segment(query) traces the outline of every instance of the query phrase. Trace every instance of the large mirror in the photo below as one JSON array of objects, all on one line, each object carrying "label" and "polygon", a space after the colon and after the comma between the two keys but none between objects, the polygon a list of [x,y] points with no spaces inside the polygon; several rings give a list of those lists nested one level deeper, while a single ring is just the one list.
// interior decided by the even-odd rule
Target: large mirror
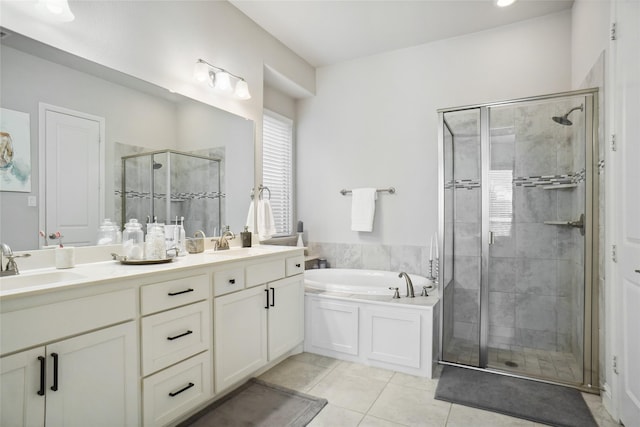
[{"label": "large mirror", "polygon": [[[24,148],[26,138],[30,149],[14,173],[30,176],[30,188],[15,189],[8,185],[9,179],[16,180],[5,170],[1,170],[3,182],[0,193],[0,240],[16,250],[32,250],[43,246],[44,240],[39,234],[40,229],[50,235],[52,217],[70,215],[67,224],[84,223],[87,215],[93,219],[90,228],[96,230],[105,217],[123,226],[122,194],[122,157],[168,150],[217,159],[218,181],[211,192],[200,185],[191,192],[200,198],[203,193],[220,195],[218,224],[229,225],[233,232],[242,231],[250,202],[250,193],[254,184],[254,125],[252,121],[168,91],[151,84],[51,47],[3,28],[0,53],[0,101],[4,128],[27,126],[26,137],[12,142],[15,148]],[[92,167],[83,147],[75,147],[70,143],[54,148],[47,138],[64,133],[64,125],[49,130],[49,109],[60,115],[61,121],[76,113],[95,119],[102,128],[97,130],[101,143],[96,166]],[[201,228],[201,218],[210,215],[206,208],[197,213],[193,208],[185,215],[185,228],[190,229],[190,219]],[[178,171],[174,165],[173,176],[179,175],[183,183],[185,175],[195,173],[188,167]],[[98,189],[88,188],[86,174],[96,174]],[[51,161],[50,157],[57,157],[60,165],[52,176],[53,167],[45,168]],[[77,133],[75,128],[62,137],[66,144]],[[84,194],[91,200],[84,205],[78,201]],[[64,224],[63,219],[57,218],[57,224]],[[191,189],[181,190],[181,197]],[[199,185],[202,178],[194,177]],[[84,244],[96,244],[95,240]]]}]

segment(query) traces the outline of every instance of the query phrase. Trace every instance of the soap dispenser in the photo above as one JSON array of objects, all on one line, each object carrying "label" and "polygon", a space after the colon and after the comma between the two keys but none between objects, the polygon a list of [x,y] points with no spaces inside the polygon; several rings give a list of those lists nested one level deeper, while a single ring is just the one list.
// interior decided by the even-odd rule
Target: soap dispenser
[{"label": "soap dispenser", "polygon": [[244,231],[240,232],[241,238],[242,247],[251,247],[252,245],[252,233],[248,230],[248,226],[244,226]]}]

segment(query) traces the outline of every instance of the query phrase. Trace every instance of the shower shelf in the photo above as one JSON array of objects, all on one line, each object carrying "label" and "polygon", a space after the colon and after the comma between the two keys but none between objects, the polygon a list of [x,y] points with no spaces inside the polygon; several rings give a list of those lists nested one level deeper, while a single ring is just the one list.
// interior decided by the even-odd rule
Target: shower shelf
[{"label": "shower shelf", "polygon": [[541,187],[545,190],[549,190],[564,189],[573,188],[577,187],[577,184],[571,183],[573,184],[565,184],[549,185],[543,186]]}]

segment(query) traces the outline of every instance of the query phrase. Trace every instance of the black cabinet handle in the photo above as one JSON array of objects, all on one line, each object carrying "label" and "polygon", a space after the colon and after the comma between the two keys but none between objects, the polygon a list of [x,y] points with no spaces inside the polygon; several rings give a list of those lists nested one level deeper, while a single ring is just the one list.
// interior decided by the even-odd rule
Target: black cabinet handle
[{"label": "black cabinet handle", "polygon": [[52,353],[51,355],[53,359],[53,384],[51,388],[52,391],[58,391],[58,360],[59,358],[57,353]]},{"label": "black cabinet handle", "polygon": [[169,291],[168,296],[174,296],[186,293],[192,292],[195,290],[191,288],[189,288],[189,289],[177,292],[170,292]]},{"label": "black cabinet handle", "polygon": [[264,290],[266,294],[266,304],[265,309],[269,309],[269,290],[267,289]]},{"label": "black cabinet handle", "polygon": [[272,296],[271,305],[269,306],[274,307],[275,305],[275,288],[271,288],[272,294]]},{"label": "black cabinet handle", "polygon": [[298,269],[299,267],[300,269],[301,265],[300,263],[296,263],[295,265]]},{"label": "black cabinet handle", "polygon": [[194,387],[195,384],[191,382],[189,382],[189,384],[181,389],[175,392],[169,392],[169,396],[172,397],[174,397],[179,394],[193,387]]},{"label": "black cabinet handle", "polygon": [[229,283],[231,284],[235,284],[236,280],[234,279],[229,279]]},{"label": "black cabinet handle", "polygon": [[45,357],[39,355],[38,359],[40,364],[40,387],[37,393],[40,397],[45,395],[45,391],[46,369],[46,361]]},{"label": "black cabinet handle", "polygon": [[181,334],[171,337],[167,337],[167,340],[173,340],[189,335],[193,333],[193,331],[189,330],[187,330],[187,331]]}]

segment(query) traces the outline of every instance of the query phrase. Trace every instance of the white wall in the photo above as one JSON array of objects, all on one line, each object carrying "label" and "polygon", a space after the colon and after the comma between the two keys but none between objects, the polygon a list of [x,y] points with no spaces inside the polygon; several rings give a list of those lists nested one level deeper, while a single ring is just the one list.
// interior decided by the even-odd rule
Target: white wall
[{"label": "white wall", "polygon": [[[3,0],[0,4],[0,26],[93,61],[255,121],[256,141],[256,159],[261,159],[261,153],[264,64],[268,65],[310,93],[315,93],[315,69],[226,1],[71,1],[71,8],[77,19],[69,23],[47,24],[31,16],[35,1]],[[200,58],[244,77],[249,85],[252,97],[249,101],[240,101],[217,95],[205,85],[197,85],[192,78],[195,61]]]},{"label": "white wall", "polygon": [[[571,12],[567,11],[513,25],[364,58],[317,69],[316,97],[299,101],[298,116],[297,196],[298,218],[304,221],[310,242],[366,243],[427,246],[429,237],[437,228],[437,109],[569,90],[571,86]],[[374,233],[358,233],[350,231],[350,196],[342,196],[338,190],[365,186],[383,188],[394,186],[397,190],[396,195],[382,194],[378,198]]]},{"label": "white wall", "polygon": [[611,3],[607,0],[576,0],[573,5],[572,10],[572,48],[571,52],[572,66],[572,88],[578,89],[602,52],[608,47],[610,32],[610,13]]}]

